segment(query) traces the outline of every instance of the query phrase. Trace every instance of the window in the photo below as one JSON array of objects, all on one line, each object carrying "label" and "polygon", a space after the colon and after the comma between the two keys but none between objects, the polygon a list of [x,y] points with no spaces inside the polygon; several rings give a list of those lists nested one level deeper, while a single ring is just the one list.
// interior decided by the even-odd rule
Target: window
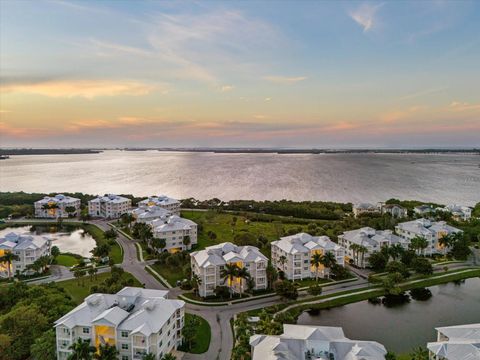
[{"label": "window", "polygon": [[161,347],[163,343],[163,341],[160,341],[158,346]]},{"label": "window", "polygon": [[121,331],[121,337],[124,338],[128,338],[128,331]]},{"label": "window", "polygon": [[86,327],[84,327],[82,331],[84,335],[85,334],[89,334],[90,332],[90,328]]},{"label": "window", "polygon": [[124,343],[121,345],[122,350],[128,350],[128,344]]}]

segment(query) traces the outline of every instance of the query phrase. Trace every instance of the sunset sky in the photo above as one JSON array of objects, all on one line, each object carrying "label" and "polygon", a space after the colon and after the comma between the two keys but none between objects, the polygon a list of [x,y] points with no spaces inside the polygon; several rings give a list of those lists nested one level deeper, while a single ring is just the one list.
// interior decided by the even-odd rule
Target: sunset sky
[{"label": "sunset sky", "polygon": [[65,147],[157,146],[364,147],[480,146],[480,1],[361,2],[313,1],[144,2],[112,1],[2,1],[0,5],[0,146]]}]

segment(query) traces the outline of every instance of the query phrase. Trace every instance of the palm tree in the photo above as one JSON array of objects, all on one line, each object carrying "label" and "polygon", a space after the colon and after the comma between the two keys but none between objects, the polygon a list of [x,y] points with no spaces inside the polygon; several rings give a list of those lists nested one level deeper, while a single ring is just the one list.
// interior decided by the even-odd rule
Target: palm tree
[{"label": "palm tree", "polygon": [[410,356],[412,360],[428,360],[429,358],[429,354],[428,350],[421,347],[417,347],[419,348],[415,348],[413,352],[408,356]]},{"label": "palm tree", "polygon": [[194,291],[194,293],[198,293],[199,286],[200,286],[202,282],[201,278],[196,274],[193,274],[191,278],[191,279],[190,283]]},{"label": "palm tree", "polygon": [[317,282],[318,280],[318,272],[319,268],[322,263],[322,259],[323,257],[321,253],[314,253],[311,258],[311,262],[310,260],[311,265],[315,267],[315,276]]},{"label": "palm tree", "polygon": [[224,268],[222,269],[221,270],[221,276],[223,280],[228,279],[228,281],[230,289],[230,298],[232,298],[233,292],[232,294],[233,281],[234,279],[237,275],[239,268],[236,264],[226,264]]},{"label": "palm tree", "polygon": [[13,261],[17,261],[21,258],[17,255],[9,251],[10,252],[5,252],[3,256],[0,257],[0,263],[7,263],[8,277],[9,280],[11,277],[11,265]]},{"label": "palm tree", "polygon": [[394,244],[389,247],[389,256],[391,256],[393,260],[397,260],[403,254],[404,250],[404,249],[401,244]]},{"label": "palm tree", "polygon": [[274,282],[278,277],[278,273],[275,267],[269,262],[266,268],[266,272],[268,283],[268,288],[271,289],[272,285]]},{"label": "palm tree", "polygon": [[88,270],[88,273],[90,277],[90,281],[94,280],[93,279],[93,277],[98,270],[96,268],[92,266],[92,268],[91,266]]},{"label": "palm tree", "polygon": [[148,353],[144,355],[143,356],[142,360],[156,360],[156,355],[152,353]]},{"label": "palm tree", "polygon": [[176,360],[176,358],[173,354],[169,353],[168,353],[164,355],[161,360]]},{"label": "palm tree", "polygon": [[354,264],[358,266],[357,253],[359,246],[359,245],[353,243],[349,245],[349,249],[352,251]]},{"label": "palm tree", "polygon": [[98,349],[98,352],[94,354],[94,359],[99,360],[117,360],[117,357],[119,353],[115,346],[109,345],[108,343],[104,345],[100,345]]},{"label": "palm tree", "polygon": [[328,251],[322,256],[321,263],[324,267],[328,269],[328,273],[327,271],[328,277],[330,273],[330,269],[337,263],[335,255],[330,251]]},{"label": "palm tree", "polygon": [[423,250],[424,249],[428,247],[428,241],[423,237],[417,236],[412,239],[411,240],[410,247],[416,251],[418,253],[416,254],[421,254]]},{"label": "palm tree", "polygon": [[153,247],[156,251],[158,249],[162,250],[166,245],[166,239],[162,238],[158,238],[154,237],[151,242]]},{"label": "palm tree", "polygon": [[360,255],[361,253],[361,263],[363,268],[365,266],[364,261],[365,254],[366,252],[367,254],[368,250],[365,246],[361,245],[358,245],[357,251]]},{"label": "palm tree", "polygon": [[242,296],[243,290],[243,282],[249,279],[251,279],[251,275],[250,274],[246,268],[242,267],[237,270],[236,278],[240,278],[240,296]]},{"label": "palm tree", "polygon": [[281,263],[282,269],[284,272],[285,270],[285,265],[287,261],[287,259],[284,255],[280,256],[279,261],[280,265]]},{"label": "palm tree", "polygon": [[183,246],[184,244],[187,248],[191,243],[191,241],[190,236],[184,236],[183,241]]},{"label": "palm tree", "polygon": [[130,213],[123,213],[121,217],[122,222],[126,224],[128,229],[130,229],[131,225],[131,224],[134,220],[134,218],[132,214]]},{"label": "palm tree", "polygon": [[92,354],[96,351],[95,347],[90,345],[90,340],[88,339],[84,340],[80,338],[68,348],[73,352],[68,356],[67,360],[91,360],[92,358]]},{"label": "palm tree", "polygon": [[456,238],[455,234],[448,234],[439,238],[438,241],[439,245],[442,247],[442,251],[444,255],[445,255],[447,248],[455,244]]}]

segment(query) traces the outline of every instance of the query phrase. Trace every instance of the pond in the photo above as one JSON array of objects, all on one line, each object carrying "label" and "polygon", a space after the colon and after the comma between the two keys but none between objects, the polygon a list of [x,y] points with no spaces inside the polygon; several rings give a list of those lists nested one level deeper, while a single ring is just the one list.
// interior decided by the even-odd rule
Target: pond
[{"label": "pond", "polygon": [[96,246],[96,242],[92,236],[82,229],[77,227],[63,225],[60,227],[57,225],[46,226],[42,225],[36,225],[34,226],[30,226],[10,227],[0,230],[0,238],[11,232],[21,233],[22,234],[29,233],[32,235],[44,235],[50,237],[52,240],[52,246],[57,246],[63,254],[67,252],[80,255],[84,257],[90,257],[93,255],[89,252]]},{"label": "pond", "polygon": [[419,346],[425,347],[427,342],[436,340],[435,327],[447,326],[472,323],[480,323],[480,278],[474,278],[459,282],[440,285],[412,293],[408,292],[403,300],[382,304],[375,304],[365,301],[325,310],[305,312],[298,318],[298,324],[309,325],[336,326],[343,327],[346,336],[352,339],[377,341],[383,344],[388,350],[400,353],[410,352],[412,348]]}]

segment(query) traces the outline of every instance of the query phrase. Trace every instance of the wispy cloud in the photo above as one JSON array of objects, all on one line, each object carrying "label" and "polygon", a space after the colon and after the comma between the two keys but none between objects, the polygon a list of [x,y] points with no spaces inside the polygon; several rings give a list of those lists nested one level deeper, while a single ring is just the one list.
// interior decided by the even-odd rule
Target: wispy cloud
[{"label": "wispy cloud", "polygon": [[221,85],[220,91],[223,92],[228,92],[233,90],[234,88],[234,86],[232,85],[223,85],[222,87]]},{"label": "wispy cloud", "polygon": [[449,89],[447,88],[449,87],[436,87],[438,88],[434,88],[423,90],[409,94],[407,94],[403,96],[398,98],[397,100],[401,100],[400,101],[409,99],[421,97],[438,93],[444,92]]},{"label": "wispy cloud", "polygon": [[472,104],[467,102],[453,101],[449,106],[449,107],[451,111],[460,112],[476,110],[480,110],[480,104]]},{"label": "wispy cloud", "polygon": [[308,78],[305,76],[299,76],[293,77],[283,76],[271,75],[269,76],[265,76],[262,78],[273,83],[286,84],[290,84],[300,82],[305,80]]},{"label": "wispy cloud", "polygon": [[358,24],[363,28],[363,32],[367,32],[374,28],[377,24],[378,19],[377,18],[377,14],[379,10],[383,5],[383,3],[376,4],[364,3],[357,8],[349,12],[349,16]]},{"label": "wispy cloud", "polygon": [[[159,87],[136,81],[104,80],[54,80],[50,81],[29,83],[8,83],[1,86],[1,92],[6,94],[13,93],[21,93],[34,94],[57,98],[66,98],[81,97],[89,99],[105,96],[118,96],[123,95],[138,96],[145,95]],[[158,89],[163,92],[169,91],[165,85]]]}]

